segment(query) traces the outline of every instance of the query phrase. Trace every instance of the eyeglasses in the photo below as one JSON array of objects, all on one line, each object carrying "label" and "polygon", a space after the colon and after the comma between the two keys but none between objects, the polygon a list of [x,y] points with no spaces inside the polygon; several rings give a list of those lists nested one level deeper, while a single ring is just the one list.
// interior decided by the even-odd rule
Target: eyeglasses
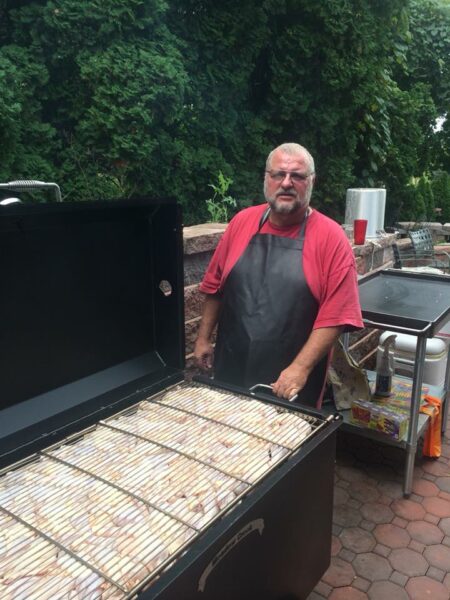
[{"label": "eyeglasses", "polygon": [[279,182],[283,181],[288,175],[294,184],[303,182],[313,173],[306,174],[297,172],[283,171],[265,171],[274,181]]}]

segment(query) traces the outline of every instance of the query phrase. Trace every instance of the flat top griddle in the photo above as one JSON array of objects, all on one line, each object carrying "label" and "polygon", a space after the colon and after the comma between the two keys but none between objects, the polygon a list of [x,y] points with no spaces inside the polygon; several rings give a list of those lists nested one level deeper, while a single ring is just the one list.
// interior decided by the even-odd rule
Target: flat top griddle
[{"label": "flat top griddle", "polygon": [[388,327],[394,331],[409,333],[427,337],[431,337],[450,316],[450,276],[410,272],[393,269],[387,269],[373,274],[359,281],[359,292],[363,318],[368,326]]}]

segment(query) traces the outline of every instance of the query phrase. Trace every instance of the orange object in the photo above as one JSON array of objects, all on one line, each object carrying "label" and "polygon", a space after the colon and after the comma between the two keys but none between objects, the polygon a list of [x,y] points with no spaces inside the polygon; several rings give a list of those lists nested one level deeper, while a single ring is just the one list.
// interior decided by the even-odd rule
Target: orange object
[{"label": "orange object", "polygon": [[441,399],[427,395],[424,398],[425,404],[421,406],[420,411],[421,412],[430,416],[430,422],[424,438],[423,451],[424,456],[435,458],[439,458],[441,454]]}]

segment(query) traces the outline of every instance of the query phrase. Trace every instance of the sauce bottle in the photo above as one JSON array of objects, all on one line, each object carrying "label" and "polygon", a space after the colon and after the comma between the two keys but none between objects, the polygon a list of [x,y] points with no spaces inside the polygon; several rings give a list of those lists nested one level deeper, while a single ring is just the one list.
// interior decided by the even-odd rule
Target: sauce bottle
[{"label": "sauce bottle", "polygon": [[395,340],[397,336],[394,334],[387,337],[381,346],[383,351],[377,355],[376,377],[375,396],[388,397],[391,395],[392,383],[392,378],[394,374],[395,367],[394,358],[394,348]]}]

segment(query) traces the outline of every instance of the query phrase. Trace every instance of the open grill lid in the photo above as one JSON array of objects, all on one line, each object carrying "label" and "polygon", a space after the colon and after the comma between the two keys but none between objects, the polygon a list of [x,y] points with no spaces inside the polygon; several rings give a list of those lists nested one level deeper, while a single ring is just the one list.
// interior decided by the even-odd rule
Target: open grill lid
[{"label": "open grill lid", "polygon": [[127,397],[147,396],[182,379],[184,354],[183,278],[181,213],[174,201],[135,200],[115,202],[91,202],[38,205],[15,205],[0,208],[0,366],[0,466],[10,463],[127,405]]}]

